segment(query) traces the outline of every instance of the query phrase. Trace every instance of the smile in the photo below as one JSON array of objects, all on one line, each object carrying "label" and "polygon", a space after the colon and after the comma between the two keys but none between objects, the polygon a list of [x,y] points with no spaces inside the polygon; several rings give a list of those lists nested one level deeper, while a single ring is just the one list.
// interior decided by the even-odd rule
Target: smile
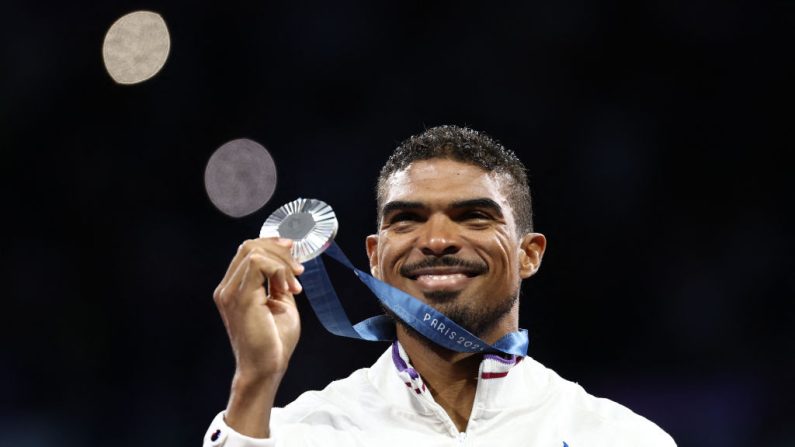
[{"label": "smile", "polygon": [[460,265],[465,263],[458,263],[459,265],[446,265],[428,266],[411,269],[405,269],[403,272],[405,276],[415,282],[419,289],[424,292],[445,291],[460,291],[470,283],[473,278],[487,271],[487,267],[483,266],[464,265]]},{"label": "smile", "polygon": [[422,274],[418,275],[414,278],[418,285],[422,291],[453,290],[459,290],[463,288],[474,278],[463,273],[450,273],[448,274]]}]

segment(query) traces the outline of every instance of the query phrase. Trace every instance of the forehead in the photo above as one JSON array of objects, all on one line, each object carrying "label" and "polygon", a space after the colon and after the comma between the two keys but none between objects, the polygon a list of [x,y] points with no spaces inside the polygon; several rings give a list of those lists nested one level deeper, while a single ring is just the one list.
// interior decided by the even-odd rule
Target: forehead
[{"label": "forehead", "polygon": [[412,162],[407,168],[392,174],[385,183],[384,198],[384,203],[395,201],[413,201],[428,202],[460,200],[475,198],[489,198],[504,206],[508,206],[507,201],[501,187],[503,180],[501,176],[490,173],[477,166],[448,159],[431,159]]}]

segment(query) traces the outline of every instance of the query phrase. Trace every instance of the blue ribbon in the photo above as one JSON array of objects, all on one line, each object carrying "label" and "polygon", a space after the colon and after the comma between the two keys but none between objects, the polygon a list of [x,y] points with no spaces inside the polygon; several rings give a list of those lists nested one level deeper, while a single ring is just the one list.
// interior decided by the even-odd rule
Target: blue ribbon
[{"label": "blue ribbon", "polygon": [[[385,307],[418,332],[438,345],[447,349],[458,352],[494,352],[526,356],[529,343],[529,337],[525,329],[505,335],[491,346],[430,306],[402,291],[375,278],[369,274],[355,268],[336,243],[332,242],[331,246],[323,253],[353,271],[358,278],[372,291]],[[333,334],[353,338],[374,341],[392,341],[395,337],[395,324],[389,316],[381,315],[372,317],[352,325],[339,300],[319,256],[304,263],[305,271],[301,277],[302,286],[315,313],[325,328]]]}]

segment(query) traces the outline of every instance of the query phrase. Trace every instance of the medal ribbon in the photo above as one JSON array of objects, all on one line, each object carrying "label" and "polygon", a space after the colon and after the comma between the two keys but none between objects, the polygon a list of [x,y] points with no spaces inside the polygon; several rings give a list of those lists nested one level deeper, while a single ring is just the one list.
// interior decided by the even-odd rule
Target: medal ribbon
[{"label": "medal ribbon", "polygon": [[[495,352],[523,356],[527,355],[529,337],[525,329],[505,335],[491,346],[438,311],[410,295],[354,267],[335,242],[323,253],[350,269],[372,291],[382,304],[415,330],[441,347],[458,352]],[[392,341],[395,337],[395,324],[389,316],[381,315],[372,317],[352,325],[339,300],[328,276],[323,263],[318,256],[304,263],[305,271],[301,276],[302,286],[315,313],[325,328],[333,334],[353,338],[374,341]]]}]

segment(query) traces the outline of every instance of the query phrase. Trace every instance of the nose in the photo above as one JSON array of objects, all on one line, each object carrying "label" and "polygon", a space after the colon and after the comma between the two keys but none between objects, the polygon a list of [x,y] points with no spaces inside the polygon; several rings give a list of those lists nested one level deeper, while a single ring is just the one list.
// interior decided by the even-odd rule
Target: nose
[{"label": "nose", "polygon": [[442,215],[432,215],[424,224],[423,232],[418,241],[418,247],[425,256],[443,256],[457,253],[461,248],[461,241],[457,225],[446,216]]}]

